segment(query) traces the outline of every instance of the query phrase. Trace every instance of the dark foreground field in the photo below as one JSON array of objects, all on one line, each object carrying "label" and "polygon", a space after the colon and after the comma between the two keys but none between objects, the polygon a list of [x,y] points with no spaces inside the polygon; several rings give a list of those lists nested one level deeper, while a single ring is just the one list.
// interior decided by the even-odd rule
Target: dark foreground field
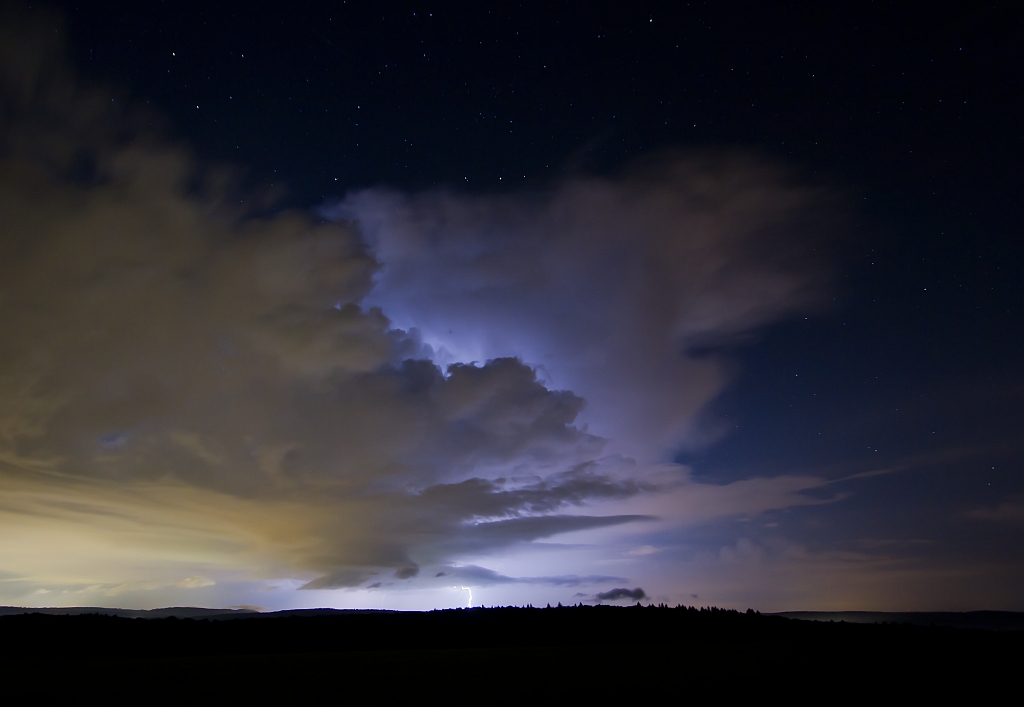
[{"label": "dark foreground field", "polygon": [[974,630],[910,625],[813,622],[752,613],[660,607],[579,607],[541,609],[495,608],[427,612],[286,612],[270,615],[235,615],[226,619],[128,618],[114,616],[21,614],[0,617],[0,669],[8,695],[28,690],[33,699],[95,695],[110,701],[152,704],[326,701],[332,704],[405,701],[448,702],[452,705],[576,700],[685,702],[698,699],[771,698],[797,702],[843,701],[855,697],[912,697],[961,695],[975,699],[1003,688],[1015,689],[1024,656],[1024,632]]}]

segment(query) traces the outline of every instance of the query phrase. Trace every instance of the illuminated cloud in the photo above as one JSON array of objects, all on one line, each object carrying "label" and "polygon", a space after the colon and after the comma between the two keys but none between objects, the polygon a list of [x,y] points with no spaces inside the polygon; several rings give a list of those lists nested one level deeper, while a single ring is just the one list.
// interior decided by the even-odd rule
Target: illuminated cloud
[{"label": "illuminated cloud", "polygon": [[726,383],[728,368],[717,349],[818,300],[822,275],[793,235],[808,224],[821,195],[791,185],[777,169],[739,155],[670,156],[616,179],[575,178],[530,197],[499,197],[361,192],[337,206],[333,223],[297,211],[260,216],[221,196],[217,181],[182,149],[154,138],[107,96],[79,84],[59,58],[60,40],[51,27],[9,23],[3,29],[0,86],[5,107],[0,163],[0,484],[0,602],[46,593],[48,602],[81,603],[88,597],[159,606],[192,591],[215,601],[236,582],[310,590],[439,584],[572,586],[626,581],[599,573],[498,573],[473,562],[564,534],[606,533],[666,523],[673,527],[815,501],[801,493],[822,483],[810,478],[757,479],[721,487],[693,483],[685,467],[661,463],[678,446],[701,443],[697,416]]},{"label": "illuminated cloud", "polygon": [[599,575],[591,576],[566,575],[562,576],[516,577],[508,576],[487,568],[474,565],[464,565],[448,567],[437,575],[446,584],[454,582],[476,586],[491,586],[499,584],[532,584],[574,587],[590,584],[605,584],[624,580],[620,577]]},{"label": "illuminated cloud", "polygon": [[706,442],[708,432],[695,426],[701,408],[720,393],[729,378],[729,367],[718,352],[750,337],[757,328],[820,304],[825,274],[806,239],[827,224],[820,216],[827,194],[795,184],[780,168],[742,153],[668,154],[639,163],[616,178],[570,177],[545,191],[516,195],[466,195],[440,190],[410,195],[376,189],[354,193],[324,213],[357,224],[381,265],[366,301],[382,306],[400,327],[416,327],[441,360],[472,361],[514,355],[540,368],[553,386],[572,390],[588,401],[580,419],[595,433],[610,439],[610,449],[641,461],[661,461],[684,445]]},{"label": "illuminated cloud", "polygon": [[638,494],[638,485],[609,479],[591,462],[603,442],[573,426],[583,401],[571,392],[550,390],[515,357],[439,370],[414,333],[394,329],[380,309],[361,307],[377,265],[353,229],[293,213],[253,218],[193,186],[202,173],[183,151],[135,135],[124,141],[105,126],[130,124],[111,107],[100,105],[23,38],[17,63],[3,66],[3,94],[10,108],[1,173],[4,237],[0,245],[0,483],[3,487],[4,569],[27,581],[69,587],[203,588],[212,569],[306,578],[308,586],[349,586],[384,571],[413,579],[420,564],[575,530],[643,519],[636,516],[578,514],[588,499]]}]

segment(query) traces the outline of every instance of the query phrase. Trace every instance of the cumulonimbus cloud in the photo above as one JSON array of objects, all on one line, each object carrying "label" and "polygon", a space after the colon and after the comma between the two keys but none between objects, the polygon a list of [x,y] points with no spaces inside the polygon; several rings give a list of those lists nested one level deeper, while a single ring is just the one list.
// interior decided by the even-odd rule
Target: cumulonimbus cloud
[{"label": "cumulonimbus cloud", "polygon": [[617,177],[571,176],[543,190],[525,194],[468,195],[440,189],[413,195],[374,189],[353,193],[323,213],[358,225],[381,264],[367,300],[383,307],[399,325],[418,328],[440,359],[477,360],[513,355],[541,368],[552,384],[575,391],[589,402],[581,418],[597,434],[608,438],[616,451],[642,461],[661,461],[685,444],[705,441],[694,426],[698,413],[727,384],[728,369],[714,352],[747,338],[760,327],[821,304],[826,272],[808,239],[826,227],[822,209],[830,198],[820,189],[801,186],[776,164],[735,151],[668,153],[637,163]]},{"label": "cumulonimbus cloud", "polygon": [[[616,512],[616,505],[668,488],[625,457],[651,462],[686,439],[698,411],[720,391],[726,376],[719,360],[692,350],[717,346],[815,301],[822,279],[791,235],[818,203],[815,192],[789,184],[775,168],[740,156],[667,159],[616,179],[577,178],[530,196],[472,197],[448,193],[360,192],[335,207],[333,223],[296,211],[256,217],[201,188],[204,172],[184,149],[155,138],[70,74],[50,27],[16,21],[3,29],[0,87],[4,108],[0,147],[0,517],[2,569],[31,586],[121,586],[163,575],[161,586],[210,587],[218,570],[268,578],[293,577],[310,589],[355,586],[383,577],[422,582],[421,566],[458,567],[457,561],[560,534],[650,521],[651,512]],[[463,579],[502,583],[501,576],[461,569]]]},{"label": "cumulonimbus cloud", "polygon": [[[381,309],[361,306],[378,266],[355,230],[295,212],[252,218],[192,186],[202,172],[184,151],[130,131],[129,119],[97,101],[52,54],[59,48],[31,42],[50,27],[4,37],[5,61],[0,69],[6,119],[2,136],[0,219],[5,225],[0,246],[0,479],[5,491],[0,520],[12,536],[24,532],[20,553],[8,552],[3,565],[19,575],[57,581],[57,568],[29,559],[31,545],[61,556],[60,537],[85,527],[112,557],[134,544],[195,545],[200,536],[221,555],[237,551],[261,572],[321,576],[324,587],[351,584],[385,568],[411,578],[420,562],[445,562],[451,554],[530,541],[557,533],[636,520],[638,516],[588,517],[578,511],[590,499],[635,495],[638,486],[607,478],[592,462],[603,442],[573,425],[583,401],[571,392],[546,388],[532,369],[513,357],[440,370],[414,333],[393,328]],[[95,583],[83,567],[69,582]],[[127,139],[110,125],[126,127]]]}]

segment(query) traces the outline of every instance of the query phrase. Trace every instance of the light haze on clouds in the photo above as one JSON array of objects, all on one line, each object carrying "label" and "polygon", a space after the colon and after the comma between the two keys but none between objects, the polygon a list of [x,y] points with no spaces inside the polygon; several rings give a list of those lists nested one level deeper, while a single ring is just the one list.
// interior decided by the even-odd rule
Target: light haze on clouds
[{"label": "light haze on clouds", "polygon": [[681,447],[703,444],[717,433],[695,423],[728,380],[728,366],[714,348],[819,302],[823,278],[795,237],[812,222],[823,195],[792,184],[778,168],[739,154],[669,155],[613,178],[574,177],[527,195],[469,196],[441,190],[412,195],[378,189],[353,194],[331,208],[334,223],[298,211],[258,217],[219,195],[216,174],[197,165],[186,149],[153,137],[104,94],[73,79],[52,26],[16,18],[4,23],[0,80],[5,106],[0,165],[0,513],[0,602],[26,604],[352,606],[415,608],[464,603],[473,586],[491,592],[492,601],[519,603],[636,586],[640,573],[646,595],[680,602],[690,595],[641,532],[671,532],[724,518],[815,502],[803,492],[823,485],[815,478],[754,479],[722,487],[697,483],[670,456]]}]

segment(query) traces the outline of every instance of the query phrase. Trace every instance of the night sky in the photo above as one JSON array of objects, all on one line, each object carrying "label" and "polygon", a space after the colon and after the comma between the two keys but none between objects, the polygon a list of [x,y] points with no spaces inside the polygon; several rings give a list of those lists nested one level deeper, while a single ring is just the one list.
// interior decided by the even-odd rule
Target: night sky
[{"label": "night sky", "polygon": [[1014,3],[923,5],[905,3],[344,3],[103,3],[5,4],[0,32],[0,605],[427,608],[472,605],[651,601],[773,610],[1024,610],[1024,188],[1024,12]]}]

